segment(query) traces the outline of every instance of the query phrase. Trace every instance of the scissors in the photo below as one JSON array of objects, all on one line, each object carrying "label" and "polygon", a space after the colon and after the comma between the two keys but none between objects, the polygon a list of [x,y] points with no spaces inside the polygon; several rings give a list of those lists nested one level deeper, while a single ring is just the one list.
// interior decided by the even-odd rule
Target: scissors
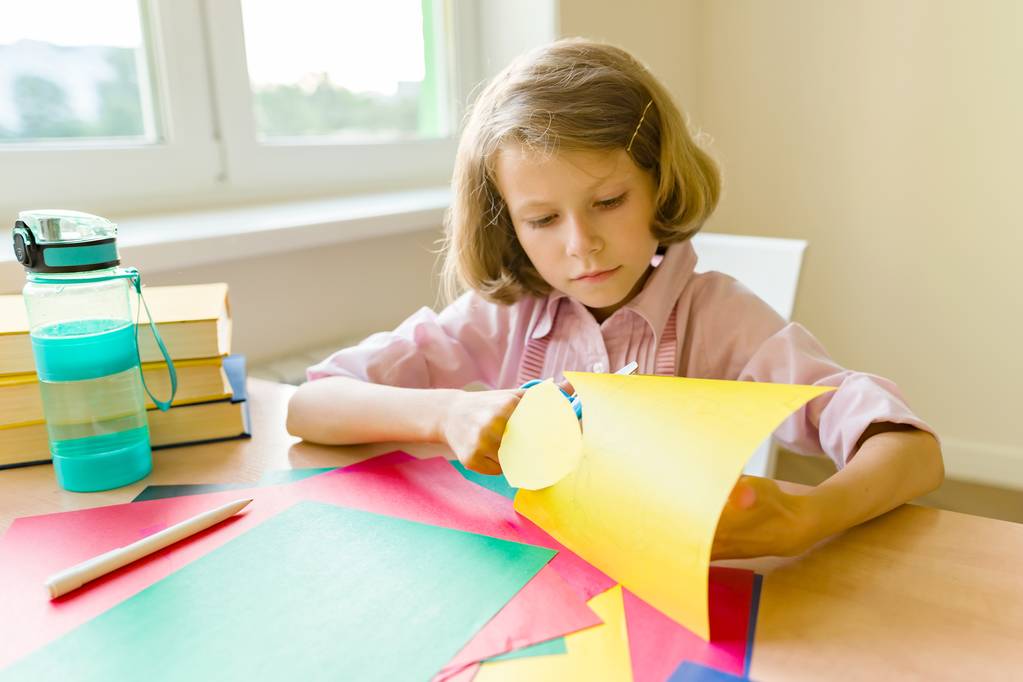
[{"label": "scissors", "polygon": [[[582,419],[582,411],[581,402],[577,394],[570,394],[564,389],[559,386],[558,388],[569,401],[578,419]],[[613,373],[619,375],[631,375],[638,369],[638,362],[632,361]],[[542,379],[533,379],[521,385],[520,389],[527,389],[538,384],[542,383]]]}]

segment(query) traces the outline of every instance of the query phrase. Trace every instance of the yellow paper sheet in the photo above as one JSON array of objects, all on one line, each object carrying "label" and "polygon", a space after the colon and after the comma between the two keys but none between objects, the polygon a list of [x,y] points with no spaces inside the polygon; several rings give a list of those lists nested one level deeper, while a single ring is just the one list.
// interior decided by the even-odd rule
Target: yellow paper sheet
[{"label": "yellow paper sheet", "polygon": [[[581,399],[584,411],[582,456],[578,467],[554,485],[537,491],[519,490],[514,507],[568,547],[650,604],[705,639],[710,639],[707,594],[710,553],[718,518],[745,462],[783,420],[809,400],[833,388],[651,376],[627,376],[565,372]],[[554,409],[546,415],[533,414],[519,427],[537,434],[531,441],[534,448],[545,442],[538,436],[552,429],[562,430],[575,415]]]},{"label": "yellow paper sheet", "polygon": [[519,682],[526,679],[532,682],[562,682],[574,680],[627,682],[632,680],[631,665],[621,586],[617,585],[592,599],[587,603],[605,623],[565,636],[566,654],[530,657],[483,663],[473,682]]},{"label": "yellow paper sheet", "polygon": [[512,486],[523,489],[536,490],[552,485],[577,468],[581,455],[582,442],[579,424],[569,402],[553,382],[548,380],[527,389],[506,426],[498,454],[504,476]]}]

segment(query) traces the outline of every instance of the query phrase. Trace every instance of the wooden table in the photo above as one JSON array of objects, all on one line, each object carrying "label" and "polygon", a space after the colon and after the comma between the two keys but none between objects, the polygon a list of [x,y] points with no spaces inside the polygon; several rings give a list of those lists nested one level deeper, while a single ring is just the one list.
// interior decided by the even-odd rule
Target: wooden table
[{"label": "wooden table", "polygon": [[[906,505],[793,559],[767,559],[726,563],[754,569],[764,575],[751,671],[754,680],[894,679],[961,680],[1023,679],[1023,525],[921,507]],[[293,387],[249,379],[253,439],[155,452],[153,473],[142,482],[108,492],[81,494],[59,490],[49,465],[0,471],[0,533],[4,532],[15,517],[127,502],[147,485],[181,483],[256,482],[265,471],[287,468],[341,466],[399,447],[421,457],[446,454],[442,446],[387,444],[351,447],[325,447],[300,442],[284,431],[284,415]]]}]

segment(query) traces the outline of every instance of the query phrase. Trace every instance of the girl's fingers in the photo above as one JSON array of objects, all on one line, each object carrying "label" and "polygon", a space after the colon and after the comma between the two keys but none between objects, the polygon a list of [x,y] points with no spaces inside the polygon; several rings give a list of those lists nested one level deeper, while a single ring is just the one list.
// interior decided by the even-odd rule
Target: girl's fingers
[{"label": "girl's fingers", "polygon": [[489,475],[495,475],[500,474],[502,470],[499,463],[489,457],[482,457],[474,458],[473,465],[468,467],[479,473]]},{"label": "girl's fingers", "polygon": [[499,444],[502,438],[508,422],[511,416],[518,404],[519,400],[513,400],[506,404],[503,408],[490,422],[485,430],[487,438],[494,441]]},{"label": "girl's fingers", "polygon": [[484,436],[488,442],[500,442],[507,426],[508,421],[511,417],[497,416],[489,423],[483,433]]},{"label": "girl's fingers", "polygon": [[506,421],[511,415],[517,407],[521,399],[521,394],[508,401],[500,412],[500,417]]},{"label": "girl's fingers", "polygon": [[740,509],[750,509],[755,505],[758,497],[755,485],[749,477],[743,476],[735,485],[729,496],[728,503],[734,507]]}]

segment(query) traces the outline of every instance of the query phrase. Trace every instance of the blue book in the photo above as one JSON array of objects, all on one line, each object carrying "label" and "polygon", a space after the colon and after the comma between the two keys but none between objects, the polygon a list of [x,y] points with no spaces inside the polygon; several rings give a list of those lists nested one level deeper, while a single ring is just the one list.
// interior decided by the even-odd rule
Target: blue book
[{"label": "blue book", "polygon": [[153,450],[251,437],[251,425],[246,386],[246,361],[243,355],[234,354],[224,357],[223,367],[232,389],[232,396],[226,399],[175,406],[162,414],[157,410],[149,410],[151,444]]}]

